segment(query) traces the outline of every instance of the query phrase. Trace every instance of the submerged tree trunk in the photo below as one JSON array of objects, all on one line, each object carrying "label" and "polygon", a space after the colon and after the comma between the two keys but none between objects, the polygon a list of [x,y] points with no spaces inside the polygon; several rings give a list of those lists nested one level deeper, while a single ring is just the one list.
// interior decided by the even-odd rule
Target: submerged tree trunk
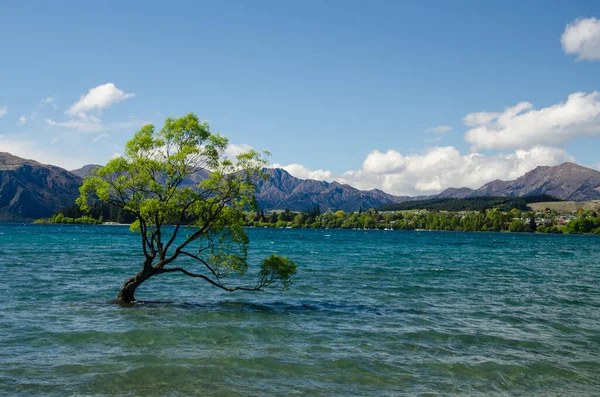
[{"label": "submerged tree trunk", "polygon": [[139,273],[125,281],[121,288],[117,297],[116,302],[120,304],[128,304],[134,302],[135,300],[134,294],[138,286],[142,284],[146,280],[156,274],[156,273],[152,267],[146,267]]}]

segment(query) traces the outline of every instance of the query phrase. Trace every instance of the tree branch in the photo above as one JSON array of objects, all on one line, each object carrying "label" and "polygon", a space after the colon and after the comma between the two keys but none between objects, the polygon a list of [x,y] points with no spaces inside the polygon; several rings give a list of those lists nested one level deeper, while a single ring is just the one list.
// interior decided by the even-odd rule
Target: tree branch
[{"label": "tree branch", "polygon": [[211,272],[215,277],[218,280],[220,280],[220,277],[216,271],[204,260],[197,255],[192,254],[185,251],[181,251],[181,253],[197,260],[204,264]]},{"label": "tree branch", "polygon": [[185,214],[191,205],[195,203],[195,202],[199,199],[195,198],[186,205],[181,211],[180,218],[171,237],[167,243],[164,249],[165,254],[166,253],[171,245],[174,241],[175,240],[182,223],[185,217]]},{"label": "tree branch", "polygon": [[213,285],[226,291],[231,292],[239,290],[248,291],[259,291],[264,286],[258,286],[253,288],[241,287],[237,287],[231,288],[226,286],[219,282],[217,282],[202,274],[190,272],[182,268],[179,267],[175,268],[162,268],[158,269],[158,273],[180,272],[188,276],[196,278],[201,278]]}]

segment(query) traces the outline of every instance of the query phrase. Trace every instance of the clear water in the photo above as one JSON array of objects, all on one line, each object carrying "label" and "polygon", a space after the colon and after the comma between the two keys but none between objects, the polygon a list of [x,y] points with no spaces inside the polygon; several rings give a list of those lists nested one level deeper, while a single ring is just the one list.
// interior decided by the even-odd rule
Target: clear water
[{"label": "clear water", "polygon": [[291,291],[229,294],[182,275],[168,274],[151,279],[138,290],[137,299],[150,302],[129,309],[110,304],[123,280],[137,272],[141,261],[137,236],[119,226],[70,226],[0,225],[0,395],[21,396],[250,396],[312,395],[317,396],[473,395],[590,396],[600,395],[600,239],[596,236],[562,236],[521,234],[269,229],[250,229],[252,265],[271,253],[287,254],[301,267]]}]

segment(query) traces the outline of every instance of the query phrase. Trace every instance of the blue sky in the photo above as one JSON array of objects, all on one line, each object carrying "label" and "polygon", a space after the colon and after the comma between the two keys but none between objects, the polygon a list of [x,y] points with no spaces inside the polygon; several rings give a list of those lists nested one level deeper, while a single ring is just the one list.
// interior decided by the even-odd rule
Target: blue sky
[{"label": "blue sky", "polygon": [[14,2],[0,7],[0,150],[73,169],[88,163],[103,163],[121,151],[124,144],[144,122],[160,126],[165,118],[193,112],[211,123],[211,129],[229,138],[234,150],[250,147],[270,150],[272,164],[283,166],[297,176],[345,182],[364,189],[377,187],[396,194],[428,194],[454,185],[475,187],[492,179],[512,179],[539,165],[554,165],[567,160],[597,167],[600,162],[600,99],[594,92],[600,90],[600,21],[599,1],[550,2],[402,1],[108,2],[65,2]]}]

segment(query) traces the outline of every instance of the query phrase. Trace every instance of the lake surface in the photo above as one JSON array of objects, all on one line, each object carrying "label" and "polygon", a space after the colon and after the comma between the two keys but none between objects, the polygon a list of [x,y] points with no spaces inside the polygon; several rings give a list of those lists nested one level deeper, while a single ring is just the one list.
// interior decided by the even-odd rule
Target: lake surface
[{"label": "lake surface", "polygon": [[260,260],[273,253],[287,255],[299,264],[299,271],[290,291],[246,292],[227,293],[184,275],[168,274],[149,279],[136,293],[137,299],[150,302],[128,309],[110,303],[124,280],[139,271],[141,260],[138,236],[119,226],[0,225],[0,395],[31,396],[274,396],[295,395],[332,396],[461,395],[596,396],[600,394],[600,238],[596,236],[564,236],[524,234],[274,229],[249,229],[251,268],[257,269]]}]

